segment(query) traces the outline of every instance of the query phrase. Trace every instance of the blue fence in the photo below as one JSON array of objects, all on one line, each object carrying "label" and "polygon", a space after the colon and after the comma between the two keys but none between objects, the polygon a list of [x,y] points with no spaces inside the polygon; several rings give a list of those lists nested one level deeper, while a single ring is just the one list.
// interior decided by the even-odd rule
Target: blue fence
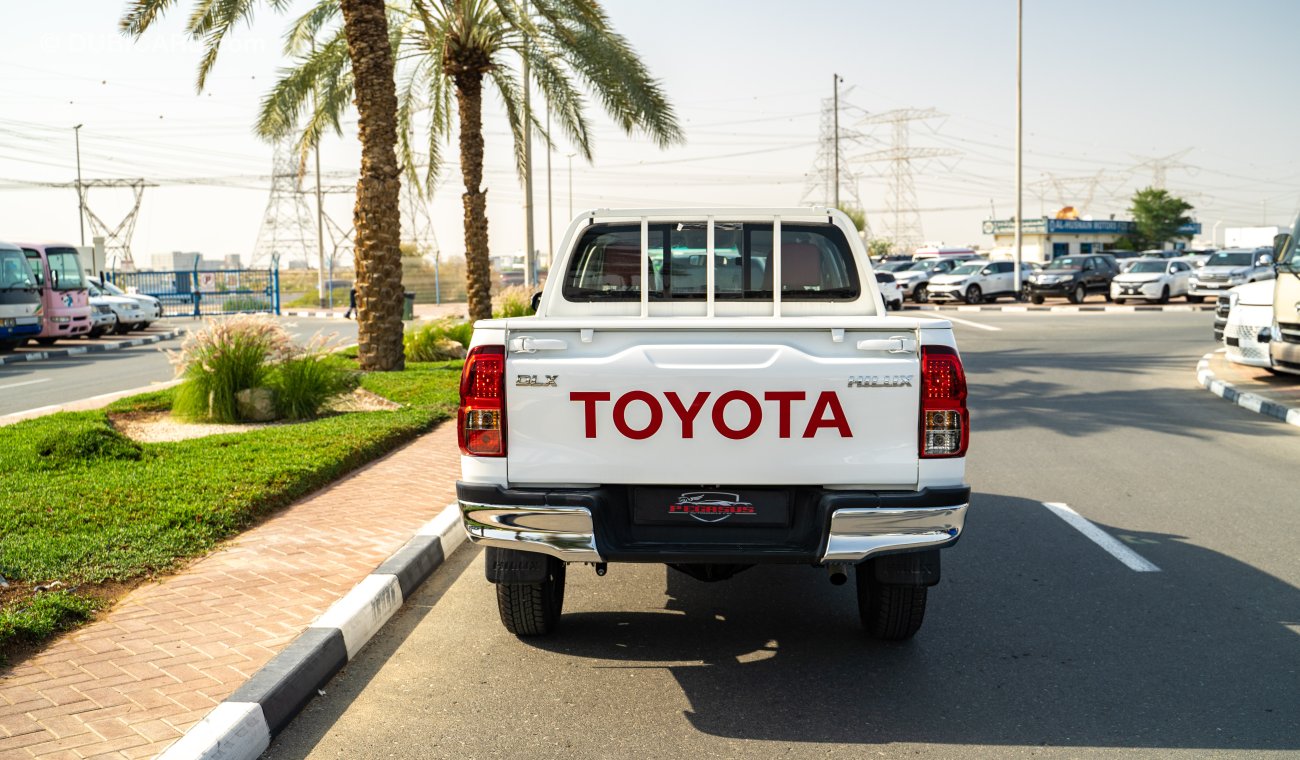
[{"label": "blue fence", "polygon": [[163,307],[164,316],[212,316],[245,312],[262,312],[280,314],[280,287],[278,271],[274,268],[265,270],[253,270],[108,272],[107,279],[121,289],[158,298]]}]

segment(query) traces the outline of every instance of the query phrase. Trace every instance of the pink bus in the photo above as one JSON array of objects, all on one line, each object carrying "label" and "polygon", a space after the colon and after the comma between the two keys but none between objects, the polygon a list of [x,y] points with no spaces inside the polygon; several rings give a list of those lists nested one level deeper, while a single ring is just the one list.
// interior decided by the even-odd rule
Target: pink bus
[{"label": "pink bus", "polygon": [[20,243],[35,276],[41,296],[44,329],[34,338],[40,345],[51,345],[58,339],[87,334],[92,327],[87,282],[78,253],[71,245],[56,243],[40,244]]}]

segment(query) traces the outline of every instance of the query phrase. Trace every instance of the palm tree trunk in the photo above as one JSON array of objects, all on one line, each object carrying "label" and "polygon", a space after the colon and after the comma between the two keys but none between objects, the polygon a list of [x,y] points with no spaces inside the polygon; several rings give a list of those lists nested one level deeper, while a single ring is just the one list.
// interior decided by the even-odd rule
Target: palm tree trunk
[{"label": "palm tree trunk", "polygon": [[481,189],[484,148],[481,117],[482,97],[482,71],[471,65],[463,67],[454,78],[458,102],[460,157],[464,189],[463,198],[468,310],[471,321],[491,318],[491,281],[486,210],[486,191]]},{"label": "palm tree trunk", "polygon": [[364,370],[395,371],[404,369],[402,309],[403,305],[399,206],[400,172],[396,157],[396,120],[397,104],[393,61],[383,0],[342,0],[341,7],[354,78],[362,156],[354,213],[356,234],[355,255],[360,367]]}]

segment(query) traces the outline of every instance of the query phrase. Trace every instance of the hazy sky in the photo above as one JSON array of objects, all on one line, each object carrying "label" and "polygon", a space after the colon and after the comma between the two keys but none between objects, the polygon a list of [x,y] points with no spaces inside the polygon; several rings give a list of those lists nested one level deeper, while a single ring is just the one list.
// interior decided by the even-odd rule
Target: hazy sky
[{"label": "hazy sky", "polygon": [[[664,85],[687,131],[688,144],[664,152],[598,118],[595,164],[573,160],[573,208],[681,205],[789,205],[821,201],[824,191],[807,192],[818,149],[820,111],[836,71],[843,77],[841,124],[850,157],[890,147],[889,126],[860,124],[864,116],[902,108],[934,108],[946,116],[910,125],[910,145],[956,153],[916,164],[914,181],[926,240],[986,244],[979,223],[993,211],[1005,218],[1013,211],[1015,1],[936,0],[784,3],[761,1],[608,0],[608,12]],[[1288,224],[1300,200],[1294,83],[1276,31],[1300,26],[1300,3],[1284,1],[1137,0],[1072,3],[1025,0],[1025,215],[1053,212],[1064,200],[1099,218],[1123,213],[1132,190],[1152,182],[1150,159],[1185,152],[1166,173],[1169,190],[1187,197],[1208,234],[1214,225]],[[178,32],[193,1],[182,0],[164,24],[133,44],[115,26],[125,3],[112,0],[0,0],[0,239],[78,240],[77,204],[74,190],[30,187],[27,182],[66,183],[75,179],[73,125],[80,123],[84,178],[144,177],[161,186],[147,189],[132,245],[139,262],[166,250],[197,250],[212,256],[252,251],[270,194],[271,148],[250,135],[256,106],[283,63],[279,40],[290,17],[265,11],[230,40],[204,94],[193,90],[199,48]],[[497,253],[523,249],[523,191],[514,174],[500,104],[488,97],[485,116],[491,247]],[[434,233],[445,255],[463,252],[459,173],[451,166],[430,205]],[[889,163],[854,163],[861,200],[874,231],[888,235]],[[353,115],[349,133],[322,146],[325,172],[355,172],[359,153]],[[567,145],[553,156],[555,243],[569,220]],[[126,190],[93,190],[90,209],[114,226],[130,203]],[[545,155],[539,149],[536,162],[537,246],[547,249]],[[345,228],[350,227],[351,199],[330,195],[326,211]]]}]

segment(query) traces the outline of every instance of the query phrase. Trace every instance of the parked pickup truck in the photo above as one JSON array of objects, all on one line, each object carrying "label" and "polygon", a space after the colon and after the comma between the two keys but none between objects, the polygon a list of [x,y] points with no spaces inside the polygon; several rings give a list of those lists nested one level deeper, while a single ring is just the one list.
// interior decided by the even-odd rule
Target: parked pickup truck
[{"label": "parked pickup truck", "polygon": [[533,317],[478,321],[462,375],[458,426],[463,470],[457,493],[468,536],[486,549],[486,569],[505,629],[519,636],[549,634],[561,617],[567,565],[587,562],[602,576],[610,563],[661,563],[702,581],[721,581],[759,563],[823,566],[836,586],[854,575],[861,618],[870,636],[894,640],[909,639],[922,624],[928,589],[940,579],[939,551],[959,540],[970,497],[963,466],[969,440],[966,380],[949,321],[887,316],[866,252],[849,218],[833,208],[779,209],[601,210],[583,214],[571,223]]}]

